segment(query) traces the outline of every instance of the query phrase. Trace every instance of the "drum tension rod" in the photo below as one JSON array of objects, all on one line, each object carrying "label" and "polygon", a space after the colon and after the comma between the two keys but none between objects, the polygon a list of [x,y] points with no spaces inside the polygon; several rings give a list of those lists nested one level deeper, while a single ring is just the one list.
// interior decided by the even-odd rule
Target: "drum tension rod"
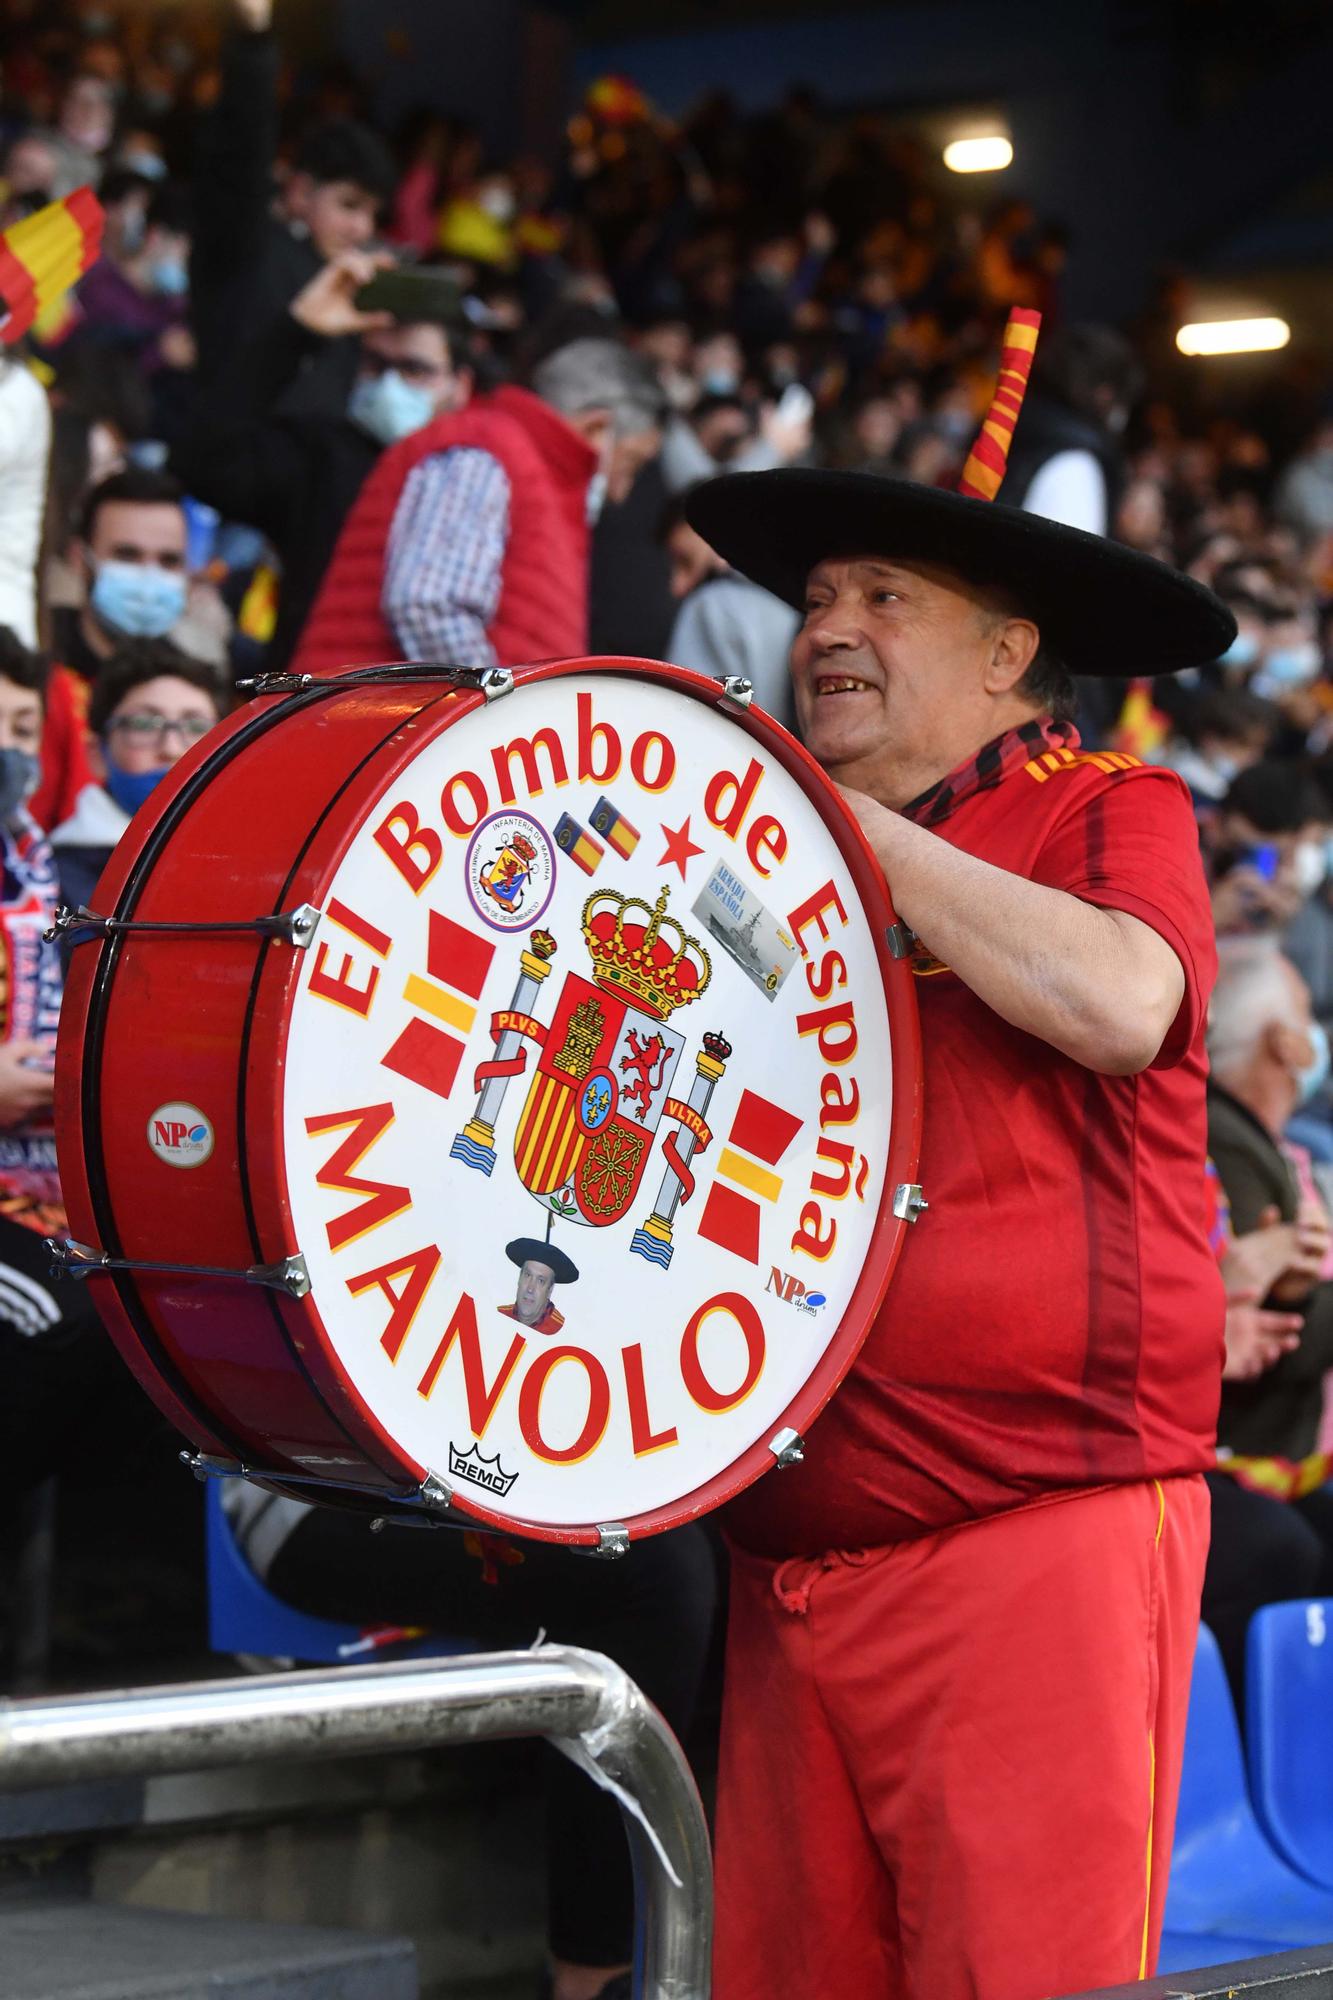
[{"label": "drum tension rod", "polygon": [[52,1258],[52,1276],[80,1279],[107,1272],[124,1271],[186,1275],[203,1278],[235,1280],[280,1291],[294,1298],[304,1298],[312,1288],[303,1255],[297,1254],[267,1265],[233,1268],[112,1257],[105,1252],[70,1239],[49,1237],[44,1240]]},{"label": "drum tension rod", "polygon": [[516,685],[514,675],[509,669],[446,664],[412,662],[375,665],[332,676],[277,672],[264,674],[236,682],[237,690],[257,697],[315,692],[332,695],[353,686],[407,684],[445,680],[452,686],[480,691],[488,702],[511,693]]},{"label": "drum tension rod", "polygon": [[716,677],[722,688],[721,702],[740,710],[747,710],[752,703],[754,691],[753,682],[747,677],[736,675],[722,675]]},{"label": "drum tension rod", "polygon": [[314,905],[304,904],[287,911],[244,920],[216,920],[158,921],[105,917],[81,905],[75,908],[62,904],[57,907],[51,927],[43,934],[49,943],[68,935],[75,944],[97,937],[118,935],[248,933],[268,937],[298,949],[307,949],[314,938],[322,914]]},{"label": "drum tension rod", "polygon": [[917,946],[916,935],[902,922],[897,922],[886,928],[885,937],[890,955],[896,961],[910,957]]},{"label": "drum tension rod", "polygon": [[[451,1491],[442,1479],[430,1472],[417,1488],[399,1492],[317,1474],[255,1465],[228,1457],[184,1448],[177,1455],[198,1481],[244,1479],[310,1489],[313,1494],[332,1490],[361,1496],[380,1504],[418,1510],[440,1518],[449,1512]],[[409,1513],[376,1517],[369,1524],[373,1533],[391,1524],[418,1527],[437,1525],[476,1527],[471,1518],[455,1517],[449,1521],[420,1519]]]}]

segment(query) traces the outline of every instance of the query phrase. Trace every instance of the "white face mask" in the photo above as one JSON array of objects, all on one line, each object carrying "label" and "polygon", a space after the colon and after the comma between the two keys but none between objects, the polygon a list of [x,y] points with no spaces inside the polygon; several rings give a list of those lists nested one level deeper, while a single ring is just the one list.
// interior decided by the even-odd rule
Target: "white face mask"
[{"label": "white face mask", "polygon": [[1302,898],[1308,898],[1314,894],[1324,881],[1327,867],[1325,848],[1323,844],[1305,840],[1295,850],[1293,869],[1293,878]]}]

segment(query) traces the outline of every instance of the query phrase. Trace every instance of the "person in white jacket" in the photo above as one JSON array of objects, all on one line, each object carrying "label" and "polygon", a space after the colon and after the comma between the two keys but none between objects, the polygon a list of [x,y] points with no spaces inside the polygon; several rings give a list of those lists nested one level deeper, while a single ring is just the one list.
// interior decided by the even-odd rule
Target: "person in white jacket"
[{"label": "person in white jacket", "polygon": [[46,391],[21,359],[0,353],[0,626],[8,627],[28,649],[37,644],[38,559],[44,518],[51,439],[51,415]]}]

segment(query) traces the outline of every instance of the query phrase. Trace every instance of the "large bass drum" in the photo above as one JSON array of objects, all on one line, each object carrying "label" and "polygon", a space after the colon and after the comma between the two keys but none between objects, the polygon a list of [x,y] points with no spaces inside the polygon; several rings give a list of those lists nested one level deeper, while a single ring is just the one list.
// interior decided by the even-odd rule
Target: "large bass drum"
[{"label": "large bass drum", "polygon": [[639,660],[585,659],[472,675],[415,666],[272,684],[172,770],[120,844],[72,956],[57,1066],[58,1140],[72,1235],[65,1260],[89,1282],[113,1338],[149,1393],[209,1462],[314,1498],[461,1515],[541,1539],[614,1548],[712,1509],[773,1467],[792,1462],[882,1304],[913,1204],[921,1102],[916,1006],[881,876],[842,802],[796,741],[747,703],[748,690]]}]

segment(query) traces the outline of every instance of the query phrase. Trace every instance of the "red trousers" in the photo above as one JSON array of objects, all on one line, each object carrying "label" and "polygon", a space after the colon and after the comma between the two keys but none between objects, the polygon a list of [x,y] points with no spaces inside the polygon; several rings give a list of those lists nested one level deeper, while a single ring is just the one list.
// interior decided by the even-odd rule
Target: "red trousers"
[{"label": "red trousers", "polygon": [[1160,1933],[1209,1523],[1209,1495],[1200,1476],[1068,1496],[890,1548],[771,1563],[734,1550],[718,1808],[715,2000],[1033,2000],[1134,1980],[1152,1971]]}]

